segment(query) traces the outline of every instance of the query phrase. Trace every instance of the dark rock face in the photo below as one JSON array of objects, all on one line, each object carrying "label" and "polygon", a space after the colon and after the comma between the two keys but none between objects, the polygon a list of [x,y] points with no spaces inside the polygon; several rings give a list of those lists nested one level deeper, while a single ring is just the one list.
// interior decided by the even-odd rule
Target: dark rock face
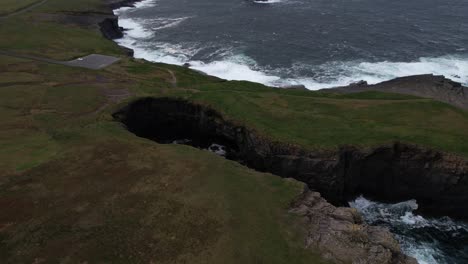
[{"label": "dark rock face", "polygon": [[307,184],[311,190],[320,192],[328,201],[336,205],[342,205],[356,196],[362,194],[378,200],[393,202],[409,199],[417,199],[423,213],[435,215],[447,215],[452,217],[468,219],[468,161],[460,157],[411,145],[397,143],[372,149],[360,149],[350,146],[345,146],[335,151],[321,151],[307,150],[294,145],[272,141],[245,127],[226,120],[217,112],[210,108],[182,100],[166,98],[145,98],[134,102],[115,114],[115,118],[125,124],[129,130],[139,136],[148,138],[164,143],[176,139],[203,137],[216,138],[231,146],[236,152],[229,155],[231,159],[237,160],[254,169],[298,180]]},{"label": "dark rock face", "polygon": [[167,98],[145,98],[136,101],[114,114],[114,118],[125,124],[129,130],[139,136],[148,138],[163,143],[171,142],[176,139],[193,138],[213,138],[230,146],[231,152],[229,157],[257,170],[295,179],[306,183],[308,187],[301,196],[291,205],[291,212],[301,215],[306,234],[306,246],[319,250],[323,257],[336,263],[385,264],[417,264],[416,260],[403,254],[398,243],[390,232],[384,228],[366,225],[357,211],[351,208],[334,206],[321,197],[317,190],[329,201],[336,205],[341,205],[360,194],[381,200],[398,201],[409,199],[417,199],[423,210],[429,213],[468,219],[468,162],[459,157],[410,145],[396,143],[391,145],[372,149],[363,149],[347,146],[335,151],[316,151],[303,149],[297,146],[276,142],[262,136],[250,129],[227,120],[219,113],[208,107],[183,100]]},{"label": "dark rock face", "polygon": [[425,75],[410,76],[398,78],[388,81],[373,85],[368,85],[365,83],[360,82],[344,87],[340,87],[329,89],[324,89],[324,91],[330,91],[342,93],[353,93],[367,91],[376,91],[398,93],[430,98],[450,104],[463,109],[468,109],[468,88],[464,87],[459,83],[450,80],[442,76],[437,76],[429,74]]},{"label": "dark rock face", "polygon": [[135,3],[142,1],[143,0],[105,0],[106,4],[112,9],[117,9],[123,7],[133,7]]},{"label": "dark rock face", "polygon": [[391,146],[384,146],[373,150],[365,151],[354,149],[346,149],[342,151],[343,155],[342,164],[346,164],[344,177],[345,181],[344,192],[345,196],[355,193],[362,193],[378,199],[392,202],[405,200],[413,198],[417,200],[423,213],[434,215],[448,215],[454,217],[468,219],[468,214],[466,210],[468,206],[468,162],[457,156],[426,149],[415,146],[396,143]]},{"label": "dark rock face", "polygon": [[[111,40],[121,38],[123,37],[123,28],[119,26],[118,21],[118,17],[113,14],[112,10],[114,10],[123,7],[133,7],[135,3],[142,0],[105,0],[106,6],[109,10],[110,16],[106,18],[101,22],[99,24],[100,29],[104,37]],[[133,50],[131,53],[127,52],[129,54],[133,55]]]},{"label": "dark rock face", "polygon": [[[123,34],[124,28],[120,27],[118,23],[118,17],[111,11],[123,7],[133,7],[135,3],[142,0],[105,0],[105,5],[108,10],[108,16],[98,24],[101,32],[104,37],[111,40],[122,38],[124,36]],[[126,55],[131,57],[134,55],[134,51],[128,48],[122,47],[123,50]]]},{"label": "dark rock face", "polygon": [[321,252],[323,257],[328,259],[335,263],[384,264],[417,264],[416,260],[403,254],[398,243],[390,232],[386,228],[366,225],[357,210],[352,208],[336,207],[330,204],[321,197],[319,193],[309,191],[307,188],[302,195],[292,205],[291,212],[297,214],[302,217],[302,223],[305,228],[307,233],[306,240],[306,246],[317,249]]},{"label": "dark rock face", "polygon": [[99,25],[101,32],[105,38],[113,40],[114,39],[122,38],[123,36],[123,28],[119,27],[118,23],[118,19],[115,17],[110,17],[112,18],[107,18],[100,22]]},{"label": "dark rock face", "polygon": [[350,84],[350,86],[364,86],[368,85],[367,81],[361,80]]},{"label": "dark rock face", "polygon": [[280,88],[287,89],[302,90],[303,90],[307,91],[308,89],[303,85],[291,85],[287,86],[284,86]]}]

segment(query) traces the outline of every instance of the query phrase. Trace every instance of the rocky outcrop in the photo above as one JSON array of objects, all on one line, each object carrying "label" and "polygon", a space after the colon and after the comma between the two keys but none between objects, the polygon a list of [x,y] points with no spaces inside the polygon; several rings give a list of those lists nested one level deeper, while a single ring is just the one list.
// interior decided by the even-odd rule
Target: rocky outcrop
[{"label": "rocky outcrop", "polygon": [[324,91],[329,91],[343,93],[353,93],[367,91],[376,91],[398,93],[412,95],[421,97],[430,98],[450,104],[463,109],[468,109],[468,88],[463,86],[459,83],[450,80],[442,76],[437,76],[429,74],[427,75],[407,76],[380,83],[373,85],[368,85],[364,82],[355,83],[345,87],[340,87],[329,89],[324,89]]},{"label": "rocky outcrop", "polygon": [[299,84],[297,85],[290,85],[279,87],[285,89],[300,90],[308,91],[308,88],[307,90],[306,86]]},{"label": "rocky outcrop", "polygon": [[324,258],[328,259],[335,263],[372,264],[417,264],[416,260],[403,254],[398,243],[390,232],[386,229],[381,227],[371,226],[365,224],[360,214],[353,208],[336,207],[330,204],[321,197],[319,193],[306,189],[302,195],[292,205],[291,212],[302,216],[302,223],[305,228],[307,233],[305,242],[307,247],[319,250]]},{"label": "rocky outcrop", "polygon": [[417,199],[421,212],[434,215],[448,215],[452,217],[468,219],[468,161],[458,156],[413,145],[400,143],[365,149],[351,146],[344,146],[339,149],[326,151],[305,149],[298,146],[275,141],[239,124],[225,119],[222,115],[211,108],[183,100],[167,98],[145,98],[133,102],[113,116],[126,125],[129,130],[139,136],[148,138],[164,143],[171,142],[176,139],[195,138],[212,138],[229,146],[232,151],[228,154],[228,158],[236,160],[252,168],[284,177],[293,178],[307,184],[311,190],[320,192],[328,201],[336,205],[344,205],[351,199],[361,194],[365,196],[383,201],[395,202],[410,199]]},{"label": "rocky outcrop", "polygon": [[113,10],[116,9],[123,7],[133,7],[135,3],[142,1],[143,0],[104,0],[107,6]]},{"label": "rocky outcrop", "polygon": [[117,17],[111,17],[109,18],[105,18],[101,23],[100,21],[99,25],[101,32],[105,38],[113,40],[114,39],[122,38],[123,36],[123,28],[119,26]]},{"label": "rocky outcrop", "polygon": [[[135,3],[142,0],[105,0],[105,5],[108,10],[108,16],[101,21],[98,25],[101,32],[104,37],[111,40],[118,39],[123,37],[124,28],[119,26],[118,20],[117,16],[113,14],[112,10],[114,10],[123,7],[133,7]],[[131,57],[135,54],[133,50],[125,47],[121,47],[126,55]]]}]

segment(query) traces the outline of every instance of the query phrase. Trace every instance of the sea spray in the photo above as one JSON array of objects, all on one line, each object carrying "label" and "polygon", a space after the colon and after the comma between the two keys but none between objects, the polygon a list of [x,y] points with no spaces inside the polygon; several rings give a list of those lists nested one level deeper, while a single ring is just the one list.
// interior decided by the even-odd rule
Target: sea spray
[{"label": "sea spray", "polygon": [[350,202],[350,206],[359,210],[368,224],[388,227],[396,236],[400,243],[405,253],[416,258],[420,264],[457,264],[468,263],[468,224],[463,222],[455,221],[448,217],[434,218],[429,218],[413,213],[419,208],[415,199],[394,204],[381,203],[369,200],[361,196]]}]

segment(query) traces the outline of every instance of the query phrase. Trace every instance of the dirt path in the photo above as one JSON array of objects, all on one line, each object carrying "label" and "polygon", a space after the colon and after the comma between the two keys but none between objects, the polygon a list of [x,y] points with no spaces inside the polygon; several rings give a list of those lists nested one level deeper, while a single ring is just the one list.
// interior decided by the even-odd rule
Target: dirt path
[{"label": "dirt path", "polygon": [[42,1],[34,3],[25,7],[21,8],[18,10],[12,13],[4,15],[0,15],[0,19],[11,17],[17,15],[30,11],[30,10],[42,5],[48,1],[49,0],[42,0]]},{"label": "dirt path", "polygon": [[93,115],[99,113],[112,104],[116,104],[132,96],[132,93],[126,89],[117,89],[101,88],[101,93],[106,97],[106,101],[100,106],[95,110],[92,112],[84,114],[86,115]]},{"label": "dirt path", "polygon": [[171,75],[171,79],[170,82],[173,88],[177,88],[177,78],[173,71],[172,71],[168,69],[167,72]]}]

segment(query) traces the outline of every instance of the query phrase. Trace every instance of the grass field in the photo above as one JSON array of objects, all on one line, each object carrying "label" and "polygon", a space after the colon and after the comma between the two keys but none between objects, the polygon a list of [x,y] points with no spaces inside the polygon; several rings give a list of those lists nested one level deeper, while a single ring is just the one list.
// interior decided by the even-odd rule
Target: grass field
[{"label": "grass field", "polygon": [[[0,24],[0,49],[66,60],[91,53],[121,56],[122,60],[108,68],[97,71],[48,64],[0,55],[0,203],[0,258],[3,263],[84,263],[276,263],[323,263],[314,250],[303,248],[304,235],[298,227],[295,216],[286,212],[289,204],[302,190],[302,184],[253,171],[210,153],[180,145],[161,145],[134,136],[112,119],[111,114],[133,99],[146,96],[166,96],[181,97],[212,106],[229,118],[245,124],[274,139],[295,143],[310,148],[335,148],[343,144],[370,146],[400,140],[468,156],[468,116],[466,112],[436,101],[404,95],[369,92],[349,95],[276,89],[249,82],[228,82],[200,74],[185,68],[136,60],[126,57],[116,44],[101,37],[98,28],[63,22],[72,21],[67,11],[89,11],[104,12],[102,2],[98,0],[77,1],[51,0],[30,12],[5,19]],[[177,77],[177,87],[173,87],[171,71]],[[118,101],[111,94],[125,94]]]},{"label": "grass field", "polygon": [[0,2],[0,16],[2,15],[6,15],[22,9],[29,6],[39,2],[42,0],[3,0],[1,1]]}]

